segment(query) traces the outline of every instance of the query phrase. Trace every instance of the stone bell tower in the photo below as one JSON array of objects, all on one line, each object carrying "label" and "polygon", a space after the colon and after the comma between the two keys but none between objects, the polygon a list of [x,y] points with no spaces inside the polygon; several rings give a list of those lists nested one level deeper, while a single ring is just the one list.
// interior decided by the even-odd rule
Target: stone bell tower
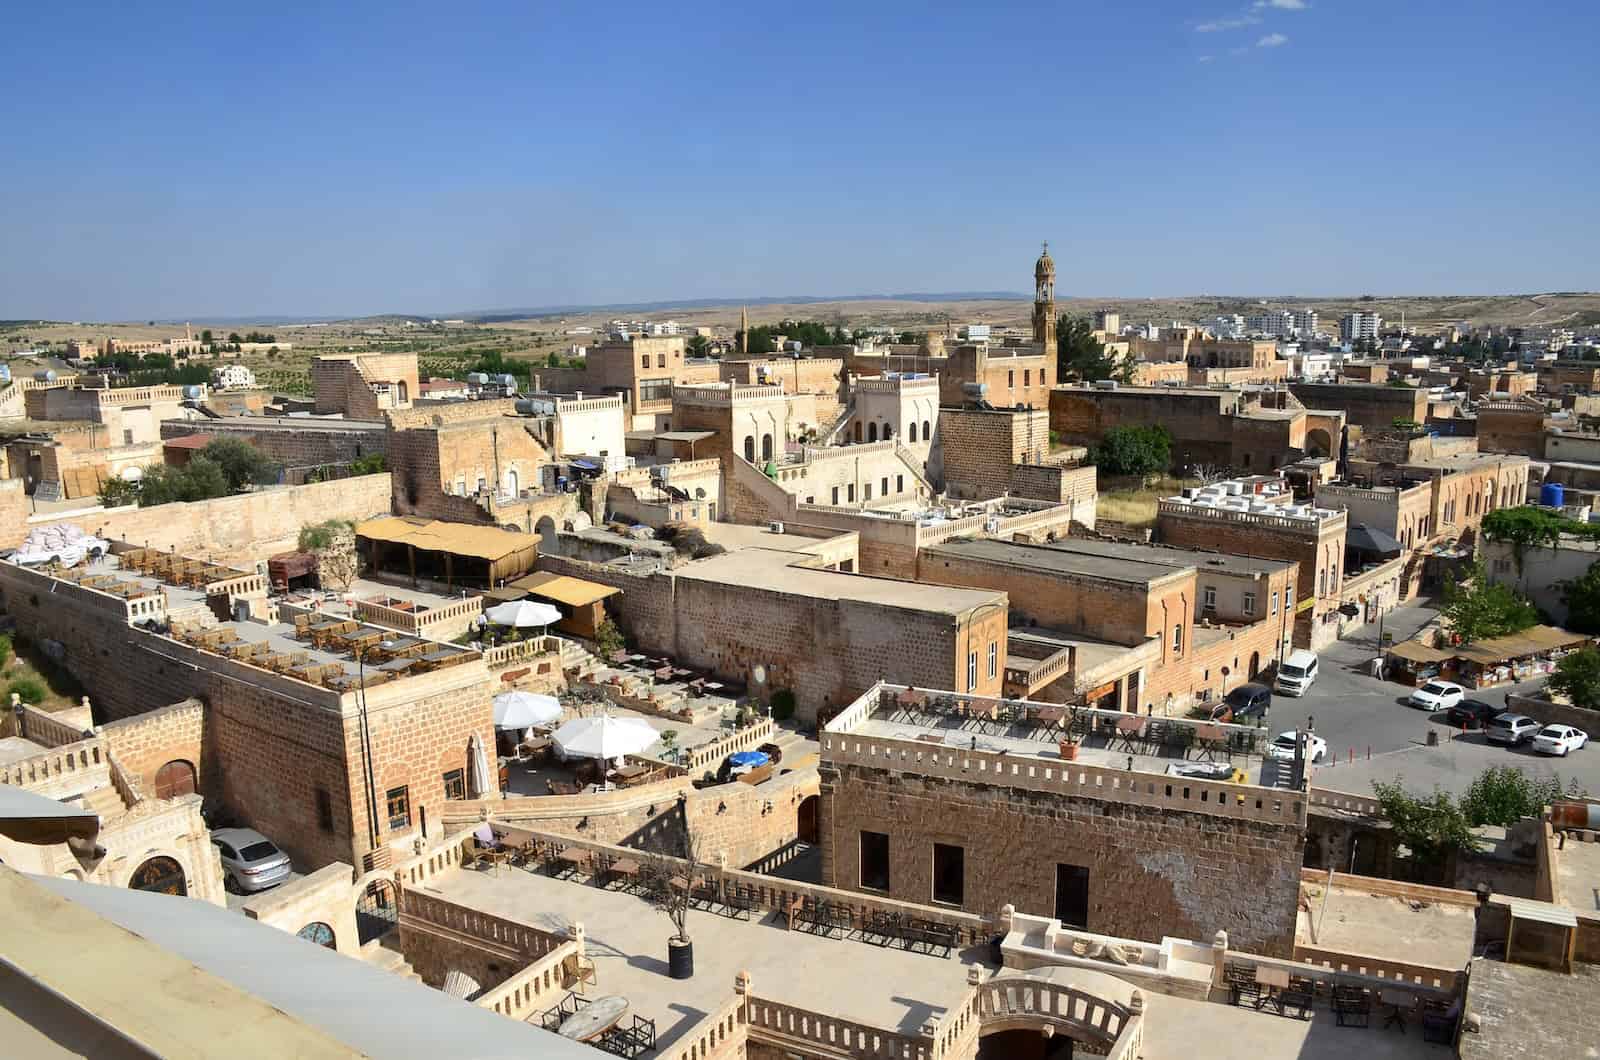
[{"label": "stone bell tower", "polygon": [[1048,252],[1047,241],[1035,267],[1036,295],[1033,313],[1033,341],[1042,345],[1044,354],[1052,357],[1056,351],[1055,266]]}]

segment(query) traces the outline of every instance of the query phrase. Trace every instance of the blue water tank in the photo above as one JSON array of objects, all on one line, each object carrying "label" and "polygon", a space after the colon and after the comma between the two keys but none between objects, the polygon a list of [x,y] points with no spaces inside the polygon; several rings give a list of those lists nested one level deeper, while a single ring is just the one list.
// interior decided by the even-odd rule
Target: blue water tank
[{"label": "blue water tank", "polygon": [[1560,507],[1564,505],[1564,487],[1562,483],[1547,482],[1540,487],[1540,505],[1552,507]]}]

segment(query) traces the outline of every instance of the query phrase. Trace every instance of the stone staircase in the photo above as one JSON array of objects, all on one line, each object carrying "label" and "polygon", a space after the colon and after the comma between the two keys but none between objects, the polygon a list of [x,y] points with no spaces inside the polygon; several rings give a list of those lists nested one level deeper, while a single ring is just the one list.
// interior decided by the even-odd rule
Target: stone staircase
[{"label": "stone staircase", "polygon": [[361,958],[374,967],[420,983],[421,979],[401,953],[384,944],[389,935],[382,939],[374,939],[361,946]]},{"label": "stone staircase", "polygon": [[124,813],[128,808],[121,795],[114,786],[109,785],[93,789],[80,796],[80,801],[86,810],[98,814],[103,821],[108,821]]},{"label": "stone staircase", "polygon": [[573,638],[561,638],[560,663],[563,673],[572,675],[571,682],[576,683],[589,679],[603,666],[602,662],[591,652],[586,644]]}]

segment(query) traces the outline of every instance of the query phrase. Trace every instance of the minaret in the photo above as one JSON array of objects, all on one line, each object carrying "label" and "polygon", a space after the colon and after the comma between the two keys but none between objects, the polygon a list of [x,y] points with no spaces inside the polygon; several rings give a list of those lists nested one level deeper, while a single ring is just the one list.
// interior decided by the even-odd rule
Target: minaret
[{"label": "minaret", "polygon": [[739,351],[741,356],[747,356],[748,352],[748,335],[749,327],[747,309],[743,307],[741,309],[740,332],[740,347]]},{"label": "minaret", "polygon": [[1056,315],[1054,290],[1055,282],[1055,266],[1048,252],[1047,241],[1035,267],[1036,295],[1033,314],[1033,341],[1041,345],[1046,356],[1054,355],[1056,348]]}]

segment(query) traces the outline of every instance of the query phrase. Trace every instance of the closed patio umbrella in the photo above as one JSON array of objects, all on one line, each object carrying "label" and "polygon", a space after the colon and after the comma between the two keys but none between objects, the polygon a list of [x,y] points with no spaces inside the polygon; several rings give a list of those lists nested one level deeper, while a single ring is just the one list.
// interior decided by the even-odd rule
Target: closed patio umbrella
[{"label": "closed patio umbrella", "polygon": [[544,627],[560,622],[562,618],[561,612],[553,606],[529,600],[519,600],[498,605],[485,611],[484,616],[488,621],[497,625],[517,627],[517,628]]},{"label": "closed patio umbrella", "polygon": [[513,691],[494,696],[494,716],[496,728],[518,730],[535,726],[548,725],[561,717],[563,710],[557,697],[520,691]]},{"label": "closed patio umbrella", "polygon": [[483,745],[477,734],[473,733],[469,741],[470,794],[472,798],[483,798],[490,791],[489,770],[486,755]]},{"label": "closed patio umbrella", "polygon": [[553,734],[552,739],[563,759],[574,757],[613,759],[640,752],[654,744],[659,738],[658,731],[643,719],[602,715],[575,719],[564,724]]}]

